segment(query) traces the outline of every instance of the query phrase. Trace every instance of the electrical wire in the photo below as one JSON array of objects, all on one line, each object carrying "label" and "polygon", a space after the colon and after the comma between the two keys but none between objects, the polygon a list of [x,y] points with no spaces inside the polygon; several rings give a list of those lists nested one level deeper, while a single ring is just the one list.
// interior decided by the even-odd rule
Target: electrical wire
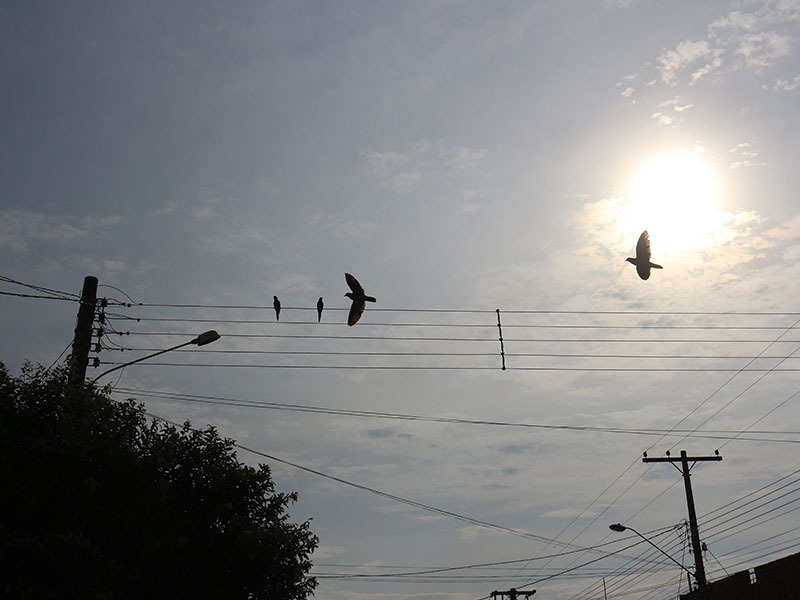
[{"label": "electrical wire", "polygon": [[[404,504],[432,513],[448,517],[482,527],[524,538],[531,539],[547,544],[556,545],[568,549],[564,554],[569,554],[575,552],[592,552],[600,554],[600,558],[616,554],[622,551],[607,552],[599,549],[609,544],[602,544],[591,547],[583,547],[567,544],[563,542],[528,532],[499,525],[467,516],[412,500],[360,484],[308,467],[250,448],[233,441],[232,446],[250,453],[287,466],[376,495],[380,497]],[[151,418],[176,427],[183,427],[173,421],[145,410],[145,414]]]},{"label": "electrical wire", "polygon": [[[558,329],[620,330],[726,330],[735,331],[784,330],[784,326],[700,325],[594,325],[572,324],[515,324],[503,324],[503,328]],[[156,317],[133,317],[116,313],[109,313],[114,317],[131,321],[142,322],[206,323],[233,324],[250,324],[282,326],[293,325],[306,325],[321,326],[317,321],[289,321],[285,320],[277,322],[272,319],[234,319],[200,318]],[[361,326],[380,327],[410,327],[483,328],[489,329],[493,328],[493,324],[485,323],[444,323],[366,322]],[[324,323],[324,326],[347,326],[345,322]]]},{"label": "electrical wire", "polygon": [[[580,310],[524,310],[510,309],[502,310],[503,314],[530,315],[602,315],[683,316],[800,316],[800,312],[788,311],[660,311],[630,310],[604,311],[594,310],[590,311]],[[144,302],[136,303],[136,307],[151,308],[189,308],[214,309],[265,310],[269,311],[273,310],[273,305],[249,305],[245,304],[233,305],[186,303],[157,303]],[[466,309],[462,308],[442,309],[398,308],[371,307],[370,312],[448,313],[463,314],[494,314],[497,309]],[[317,311],[316,307],[294,306],[284,306],[281,310],[296,310]],[[325,311],[348,311],[349,308],[325,307]]]},{"label": "electrical wire", "polygon": [[[147,362],[147,366],[222,368],[270,369],[351,370],[383,370],[387,371],[398,370],[455,371],[472,371],[501,370],[495,366],[437,366],[415,365],[331,365],[309,364],[304,365],[213,363],[205,363]],[[504,370],[512,371],[543,372],[622,372],[626,373],[649,372],[732,372],[739,373],[744,372],[763,373],[778,372],[782,373],[791,372],[800,372],[800,368],[769,369],[763,368],[754,368],[745,370],[732,368],[650,367],[637,368],[627,367],[566,367],[552,366],[530,367],[508,367]],[[100,364],[112,366],[126,364],[121,362],[109,361],[101,361]]]},{"label": "electrical wire", "polygon": [[[2,281],[31,289],[48,294],[54,297],[59,297],[62,299],[79,299],[79,295],[72,293],[23,282],[16,280],[6,276],[0,275],[0,281]],[[34,297],[47,297],[45,296],[31,296]],[[8,294],[12,296],[17,294]]]},{"label": "electrical wire", "polygon": [[[374,411],[261,401],[248,400],[226,397],[129,388],[118,388],[116,392],[145,397],[174,401],[268,410],[280,410],[342,416],[396,420],[432,422],[446,424],[493,426],[534,429],[608,433],[631,435],[662,435],[666,433],[681,435],[684,431],[672,431],[652,429],[633,429],[612,427],[522,423],[491,420],[466,419],[451,417],[441,417]],[[692,437],[716,439],[731,439],[724,434],[737,432],[716,431],[697,434]],[[755,437],[739,439],[764,442],[800,443],[800,439],[794,440]],[[800,431],[751,432],[752,436],[757,433],[768,435],[800,435]]]},{"label": "electrical wire", "polygon": [[57,296],[49,295],[39,295],[19,293],[10,292],[4,291],[0,291],[0,295],[36,299],[60,300],[63,301],[77,302],[80,301],[72,298],[65,298]]},{"label": "electrical wire", "polygon": [[74,340],[71,340],[66,346],[64,349],[59,355],[47,369],[48,371],[52,369],[56,364],[72,346]]},{"label": "electrical wire", "polygon": [[[188,348],[178,351],[182,353],[209,354],[255,355],[319,356],[331,355],[354,356],[418,356],[427,357],[450,356],[497,356],[497,352],[411,352],[389,351],[366,351],[268,350],[252,349],[248,350],[236,349],[193,349]],[[522,352],[512,353],[506,352],[506,357],[569,358],[586,358],[633,359],[701,360],[705,359],[724,360],[744,360],[756,358],[771,359],[800,359],[800,357],[791,355],[787,356],[718,355],[700,355],[680,354],[676,355],[654,354],[631,354],[565,353],[543,352],[538,353]],[[161,348],[125,347],[120,346],[123,350],[145,352],[157,352]]]}]

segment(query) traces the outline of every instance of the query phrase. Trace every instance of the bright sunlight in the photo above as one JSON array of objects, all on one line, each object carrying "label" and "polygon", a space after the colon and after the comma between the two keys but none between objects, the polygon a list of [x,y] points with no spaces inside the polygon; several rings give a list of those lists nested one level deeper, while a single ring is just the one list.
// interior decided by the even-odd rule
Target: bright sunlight
[{"label": "bright sunlight", "polygon": [[713,171],[701,158],[702,149],[697,148],[690,151],[661,154],[645,163],[637,173],[628,189],[628,201],[620,220],[620,226],[623,231],[639,234],[644,229],[649,230],[654,253],[661,257],[706,247],[712,244],[714,232],[721,228],[729,216],[717,210],[719,195],[718,184]]}]

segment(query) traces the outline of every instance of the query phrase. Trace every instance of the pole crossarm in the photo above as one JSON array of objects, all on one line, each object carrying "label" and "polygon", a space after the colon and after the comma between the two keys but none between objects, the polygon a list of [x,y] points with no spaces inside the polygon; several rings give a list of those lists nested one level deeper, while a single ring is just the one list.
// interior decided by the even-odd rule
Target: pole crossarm
[{"label": "pole crossarm", "polygon": [[[682,457],[643,457],[642,461],[645,463],[664,462],[669,462],[673,463],[682,461]],[[721,461],[723,456],[717,455],[714,456],[687,457],[688,461],[696,462],[709,461]]]},{"label": "pole crossarm", "polygon": [[510,588],[509,590],[505,591],[493,591],[490,595],[492,598],[508,596],[509,600],[517,600],[518,596],[524,596],[526,599],[535,594],[537,590],[518,590],[514,588]]},{"label": "pole crossarm", "polygon": [[695,577],[701,597],[708,599],[708,583],[704,569],[699,532],[691,483],[689,462],[721,461],[722,457],[717,453],[712,456],[689,457],[685,450],[681,450],[679,457],[648,457],[644,455],[642,460],[646,463],[653,462],[681,463],[680,469],[684,482],[689,519],[692,547],[695,563]]}]

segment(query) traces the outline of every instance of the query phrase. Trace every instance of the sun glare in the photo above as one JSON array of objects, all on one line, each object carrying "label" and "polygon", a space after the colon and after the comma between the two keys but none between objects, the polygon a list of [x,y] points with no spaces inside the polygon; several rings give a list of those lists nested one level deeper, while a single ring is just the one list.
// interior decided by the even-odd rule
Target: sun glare
[{"label": "sun glare", "polygon": [[711,245],[714,232],[720,228],[724,215],[717,210],[719,195],[718,185],[713,170],[700,159],[698,150],[658,155],[642,166],[629,186],[627,204],[620,221],[621,230],[637,234],[644,229],[649,231],[653,246],[654,256],[673,255]]}]

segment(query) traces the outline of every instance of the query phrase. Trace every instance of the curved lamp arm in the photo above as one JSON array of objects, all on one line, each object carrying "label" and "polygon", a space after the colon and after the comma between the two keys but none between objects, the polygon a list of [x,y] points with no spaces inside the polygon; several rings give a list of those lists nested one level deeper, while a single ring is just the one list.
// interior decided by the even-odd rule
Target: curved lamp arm
[{"label": "curved lamp arm", "polygon": [[191,345],[203,346],[211,343],[217,340],[221,337],[215,330],[210,330],[199,335],[195,338],[189,341],[160,351],[140,358],[123,364],[118,365],[100,374],[92,380],[92,384],[96,383],[100,378],[112,372],[157,356],[186,346]]},{"label": "curved lamp arm", "polygon": [[609,525],[609,529],[616,532],[623,532],[627,530],[632,531],[659,551],[685,571],[694,577],[694,575],[690,570],[675,559],[634,528],[629,526],[625,526],[620,523],[617,523]]}]

